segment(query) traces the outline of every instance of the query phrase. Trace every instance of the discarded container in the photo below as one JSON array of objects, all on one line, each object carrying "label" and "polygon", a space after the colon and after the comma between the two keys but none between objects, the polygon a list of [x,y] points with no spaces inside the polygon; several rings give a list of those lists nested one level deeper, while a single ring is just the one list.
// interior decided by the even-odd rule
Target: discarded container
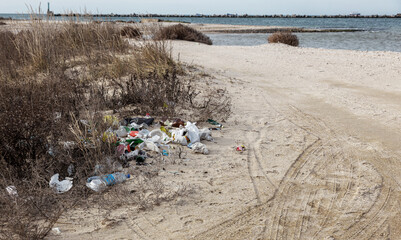
[{"label": "discarded container", "polygon": [[208,119],[207,122],[213,125],[216,125],[218,127],[222,127],[223,125],[219,123],[212,119]]},{"label": "discarded container", "polygon": [[138,132],[137,137],[138,138],[147,138],[150,133],[150,131],[146,129],[142,129],[142,130]]},{"label": "discarded container", "polygon": [[245,146],[243,145],[241,145],[237,147],[236,150],[236,151],[240,151],[241,152],[246,150]]},{"label": "discarded container", "polygon": [[125,182],[129,177],[130,179],[130,175],[128,173],[127,175],[121,172],[116,172],[116,173],[104,175],[102,176],[94,176],[87,179],[87,181],[86,186],[91,189],[97,192],[102,191],[108,187],[116,184]]},{"label": "discarded container", "polygon": [[119,129],[114,133],[116,133],[118,137],[125,137],[127,136],[129,131],[127,131],[127,130],[124,126],[120,126]]},{"label": "discarded container", "polygon": [[163,156],[168,156],[169,155],[167,151],[165,150],[163,150],[162,153]]},{"label": "discarded container", "polygon": [[145,141],[141,140],[143,139],[136,138],[138,139],[127,139],[126,142],[129,143],[131,151],[132,150],[136,148],[136,146],[137,146]]},{"label": "discarded container", "polygon": [[64,180],[63,181],[59,181],[59,174],[56,174],[51,177],[49,184],[50,187],[53,188],[56,193],[63,193],[68,191],[72,188],[73,182],[72,183],[72,178],[68,178],[68,177]]}]

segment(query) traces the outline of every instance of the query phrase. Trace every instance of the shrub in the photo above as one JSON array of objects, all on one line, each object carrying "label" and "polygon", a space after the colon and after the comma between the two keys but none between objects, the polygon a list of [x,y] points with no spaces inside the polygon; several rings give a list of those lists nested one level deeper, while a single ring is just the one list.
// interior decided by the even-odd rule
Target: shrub
[{"label": "shrub", "polygon": [[274,33],[268,37],[268,42],[271,43],[281,43],[286,44],[292,46],[298,46],[299,44],[299,42],[297,36],[292,34],[291,32],[276,32]]},{"label": "shrub", "polygon": [[1,21],[0,20],[0,25],[6,25],[6,23]]},{"label": "shrub", "polygon": [[180,40],[191,41],[212,45],[212,42],[209,37],[202,33],[188,26],[180,24],[175,25],[162,28],[157,32],[156,33],[154,37],[155,40]]},{"label": "shrub", "polygon": [[125,37],[132,38],[138,38],[142,36],[142,34],[139,29],[133,27],[127,26],[126,26],[122,28],[120,32],[120,35]]}]

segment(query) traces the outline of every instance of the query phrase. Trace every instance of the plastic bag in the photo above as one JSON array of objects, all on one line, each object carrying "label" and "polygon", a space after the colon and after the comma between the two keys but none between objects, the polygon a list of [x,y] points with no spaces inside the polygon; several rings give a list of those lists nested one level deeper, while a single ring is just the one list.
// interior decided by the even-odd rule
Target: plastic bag
[{"label": "plastic bag", "polygon": [[195,143],[190,145],[191,148],[194,153],[201,153],[207,155],[209,154],[209,150],[207,148],[205,144],[198,142]]},{"label": "plastic bag", "polygon": [[204,128],[200,130],[199,131],[200,140],[203,140],[212,141],[213,139],[211,135],[212,132],[207,128]]},{"label": "plastic bag", "polygon": [[59,174],[56,174],[52,176],[49,183],[49,186],[54,189],[56,193],[63,193],[69,191],[72,187],[73,183],[71,178],[66,178],[65,180],[61,181],[59,181]]},{"label": "plastic bag", "polygon": [[172,138],[175,143],[178,143],[184,146],[186,146],[188,143],[188,141],[185,135],[186,134],[186,130],[184,129],[173,129],[175,130],[171,130],[171,132]]},{"label": "plastic bag", "polygon": [[197,142],[200,142],[199,130],[195,124],[196,123],[187,122],[185,128],[187,131],[187,135],[191,143],[193,144]]}]

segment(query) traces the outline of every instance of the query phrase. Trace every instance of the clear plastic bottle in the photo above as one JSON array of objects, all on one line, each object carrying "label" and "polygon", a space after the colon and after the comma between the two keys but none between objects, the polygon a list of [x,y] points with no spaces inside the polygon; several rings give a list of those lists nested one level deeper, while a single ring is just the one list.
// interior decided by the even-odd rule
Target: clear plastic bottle
[{"label": "clear plastic bottle", "polygon": [[94,176],[87,179],[87,181],[86,186],[93,190],[97,192],[102,191],[108,187],[125,181],[131,176],[128,173],[127,175],[121,172],[116,172],[116,173],[99,176]]}]

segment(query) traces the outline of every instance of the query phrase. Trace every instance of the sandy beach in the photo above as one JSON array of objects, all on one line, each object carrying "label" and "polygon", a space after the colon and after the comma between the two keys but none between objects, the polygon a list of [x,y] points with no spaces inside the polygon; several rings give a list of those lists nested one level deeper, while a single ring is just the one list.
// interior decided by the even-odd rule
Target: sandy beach
[{"label": "sandy beach", "polygon": [[[173,55],[180,61],[198,66],[210,78],[214,85],[228,90],[233,100],[232,114],[221,131],[213,132],[216,143],[206,143],[211,155],[188,155],[184,164],[170,165],[158,173],[164,183],[173,186],[183,184],[191,186],[191,193],[146,211],[131,211],[127,205],[114,210],[105,219],[102,210],[73,210],[64,215],[55,225],[61,232],[60,236],[51,235],[49,239],[271,239],[398,239],[401,234],[401,166],[399,145],[401,141],[401,81],[401,53],[387,52],[367,52],[298,48],[275,44],[247,47],[210,46],[191,42],[172,41]],[[247,150],[241,153],[235,151],[235,147],[243,144]]]}]

